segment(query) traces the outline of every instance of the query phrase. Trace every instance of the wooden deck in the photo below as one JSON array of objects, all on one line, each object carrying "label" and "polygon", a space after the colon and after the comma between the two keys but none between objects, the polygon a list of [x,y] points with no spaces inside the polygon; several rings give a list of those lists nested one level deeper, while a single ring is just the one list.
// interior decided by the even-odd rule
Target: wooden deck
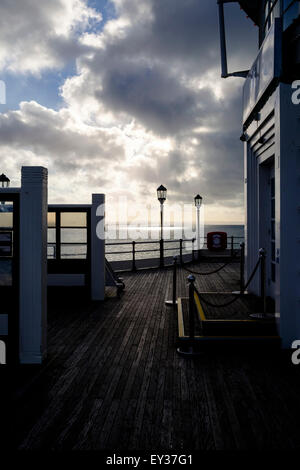
[{"label": "wooden deck", "polygon": [[[49,314],[48,359],[42,367],[22,366],[16,370],[13,397],[14,404],[13,433],[14,446],[21,449],[66,450],[74,449],[91,450],[169,450],[180,451],[208,449],[300,449],[300,366],[293,366],[289,355],[276,351],[210,351],[196,359],[185,359],[176,354],[177,317],[172,308],[165,307],[164,300],[171,297],[172,271],[153,270],[124,275],[126,290],[120,299],[111,297],[101,304],[89,302],[82,292],[65,289],[60,297],[56,289],[49,292]],[[218,274],[201,278],[197,284],[201,291],[226,291],[238,288],[238,265],[230,265]],[[178,269],[179,296],[187,296],[187,273]],[[211,264],[202,267],[211,270]]]}]

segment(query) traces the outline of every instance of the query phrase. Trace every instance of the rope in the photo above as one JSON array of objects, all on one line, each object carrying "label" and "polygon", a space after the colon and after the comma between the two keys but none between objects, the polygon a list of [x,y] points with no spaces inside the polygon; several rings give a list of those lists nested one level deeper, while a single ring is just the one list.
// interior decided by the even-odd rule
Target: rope
[{"label": "rope", "polygon": [[198,291],[194,285],[194,287],[195,291],[200,299],[206,304],[209,306],[217,308],[225,307],[230,305],[236,301],[241,297],[242,297],[242,294],[238,294],[232,299],[224,304],[218,304],[220,305],[213,304],[204,298]]},{"label": "rope", "polygon": [[[220,305],[213,304],[207,300],[202,296],[194,285],[194,289],[198,296],[203,302],[209,306],[217,308],[229,306],[241,297],[243,297],[243,295],[242,293],[238,294],[236,294],[234,298],[224,304],[218,304]],[[258,262],[257,262],[255,267],[249,279],[244,288],[244,290],[246,289],[252,280],[258,268],[261,259],[259,258]]]},{"label": "rope", "polygon": [[262,258],[259,258],[255,267],[249,279],[244,287],[244,290],[246,290],[246,289],[251,282],[259,266],[261,259]]},{"label": "rope", "polygon": [[229,264],[237,257],[237,253],[235,253],[231,260],[225,263],[221,266],[214,270],[209,272],[202,272],[194,271],[188,268],[183,265],[182,266],[183,269],[192,274],[201,275],[209,275],[214,274],[220,271]]}]

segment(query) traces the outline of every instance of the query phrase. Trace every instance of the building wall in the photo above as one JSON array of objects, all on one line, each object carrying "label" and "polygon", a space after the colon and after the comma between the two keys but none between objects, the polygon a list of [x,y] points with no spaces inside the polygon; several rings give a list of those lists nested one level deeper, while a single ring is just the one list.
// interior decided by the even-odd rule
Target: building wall
[{"label": "building wall", "polygon": [[[245,193],[245,236],[246,248],[245,252],[246,266],[246,279],[249,278],[258,259],[260,248],[266,248],[266,219],[268,215],[267,200],[265,193],[266,187],[266,170],[273,163],[275,152],[275,118],[274,114],[275,94],[272,94],[267,102],[258,115],[256,120],[253,120],[247,129],[248,140],[244,143]],[[253,281],[249,287],[249,291],[259,296],[259,274],[258,272]],[[267,250],[267,265],[269,260],[269,250]]]},{"label": "building wall", "polygon": [[[290,85],[281,83],[270,97],[257,116],[247,129],[247,140],[244,151],[245,177],[245,212],[246,216],[245,225],[246,247],[246,279],[250,275],[258,257],[258,248],[266,248],[267,284],[267,293],[276,300],[276,313],[279,333],[282,339],[283,347],[290,347],[293,340],[300,338],[300,161],[300,105],[294,105],[291,98],[294,91]],[[270,175],[273,167],[275,178],[275,270],[276,278],[273,284],[271,277],[271,258],[270,197]],[[249,288],[250,292],[259,295],[259,273]]]},{"label": "building wall", "polygon": [[292,99],[293,88],[286,84],[280,84],[276,96],[275,111],[276,117],[276,133],[278,137],[276,141],[276,157],[275,169],[278,182],[278,188],[276,210],[276,227],[278,243],[276,247],[278,251],[277,276],[276,308],[279,318],[279,329],[283,342],[283,347],[290,347],[293,340],[300,339],[300,105],[293,104]]}]

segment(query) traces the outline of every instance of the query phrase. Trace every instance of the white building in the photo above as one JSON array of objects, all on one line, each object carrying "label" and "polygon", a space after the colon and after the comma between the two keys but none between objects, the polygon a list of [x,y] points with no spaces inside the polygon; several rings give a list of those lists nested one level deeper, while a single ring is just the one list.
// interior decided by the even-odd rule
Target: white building
[{"label": "white building", "polygon": [[[246,248],[246,278],[248,278],[257,260],[259,247],[266,250],[266,285],[267,295],[274,300],[278,331],[284,348],[289,348],[294,340],[300,340],[300,35],[300,10],[299,1],[287,0],[272,0],[242,1],[237,2],[258,26],[259,44],[259,52],[249,71],[231,73],[227,72],[226,43],[224,23],[224,5],[228,0],[218,0],[219,8],[222,66],[222,76],[244,76],[246,79],[243,91],[243,122],[241,139],[244,143],[245,230]],[[259,278],[257,275],[249,290],[259,296]]]}]

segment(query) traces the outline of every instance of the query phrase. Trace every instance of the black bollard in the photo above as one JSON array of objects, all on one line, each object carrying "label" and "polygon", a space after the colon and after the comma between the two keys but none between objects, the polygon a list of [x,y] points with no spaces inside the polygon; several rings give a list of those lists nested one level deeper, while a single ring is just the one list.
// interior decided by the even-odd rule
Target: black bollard
[{"label": "black bollard", "polygon": [[260,261],[261,259],[260,266],[260,293],[262,305],[263,314],[266,314],[266,260],[265,251],[262,247],[259,251]]},{"label": "black bollard", "polygon": [[189,336],[191,341],[194,340],[195,332],[195,327],[194,318],[195,313],[194,292],[194,286],[195,278],[192,274],[188,276],[189,288]]},{"label": "black bollard", "polygon": [[264,320],[269,319],[273,319],[275,318],[273,314],[267,313],[266,296],[266,253],[264,248],[260,248],[259,250],[260,268],[260,293],[262,309],[262,313],[258,313],[250,314],[250,317],[257,319],[261,319]]},{"label": "black bollard", "polygon": [[245,263],[245,245],[243,241],[240,245],[240,292],[243,293],[244,293],[245,287],[244,273]]}]

